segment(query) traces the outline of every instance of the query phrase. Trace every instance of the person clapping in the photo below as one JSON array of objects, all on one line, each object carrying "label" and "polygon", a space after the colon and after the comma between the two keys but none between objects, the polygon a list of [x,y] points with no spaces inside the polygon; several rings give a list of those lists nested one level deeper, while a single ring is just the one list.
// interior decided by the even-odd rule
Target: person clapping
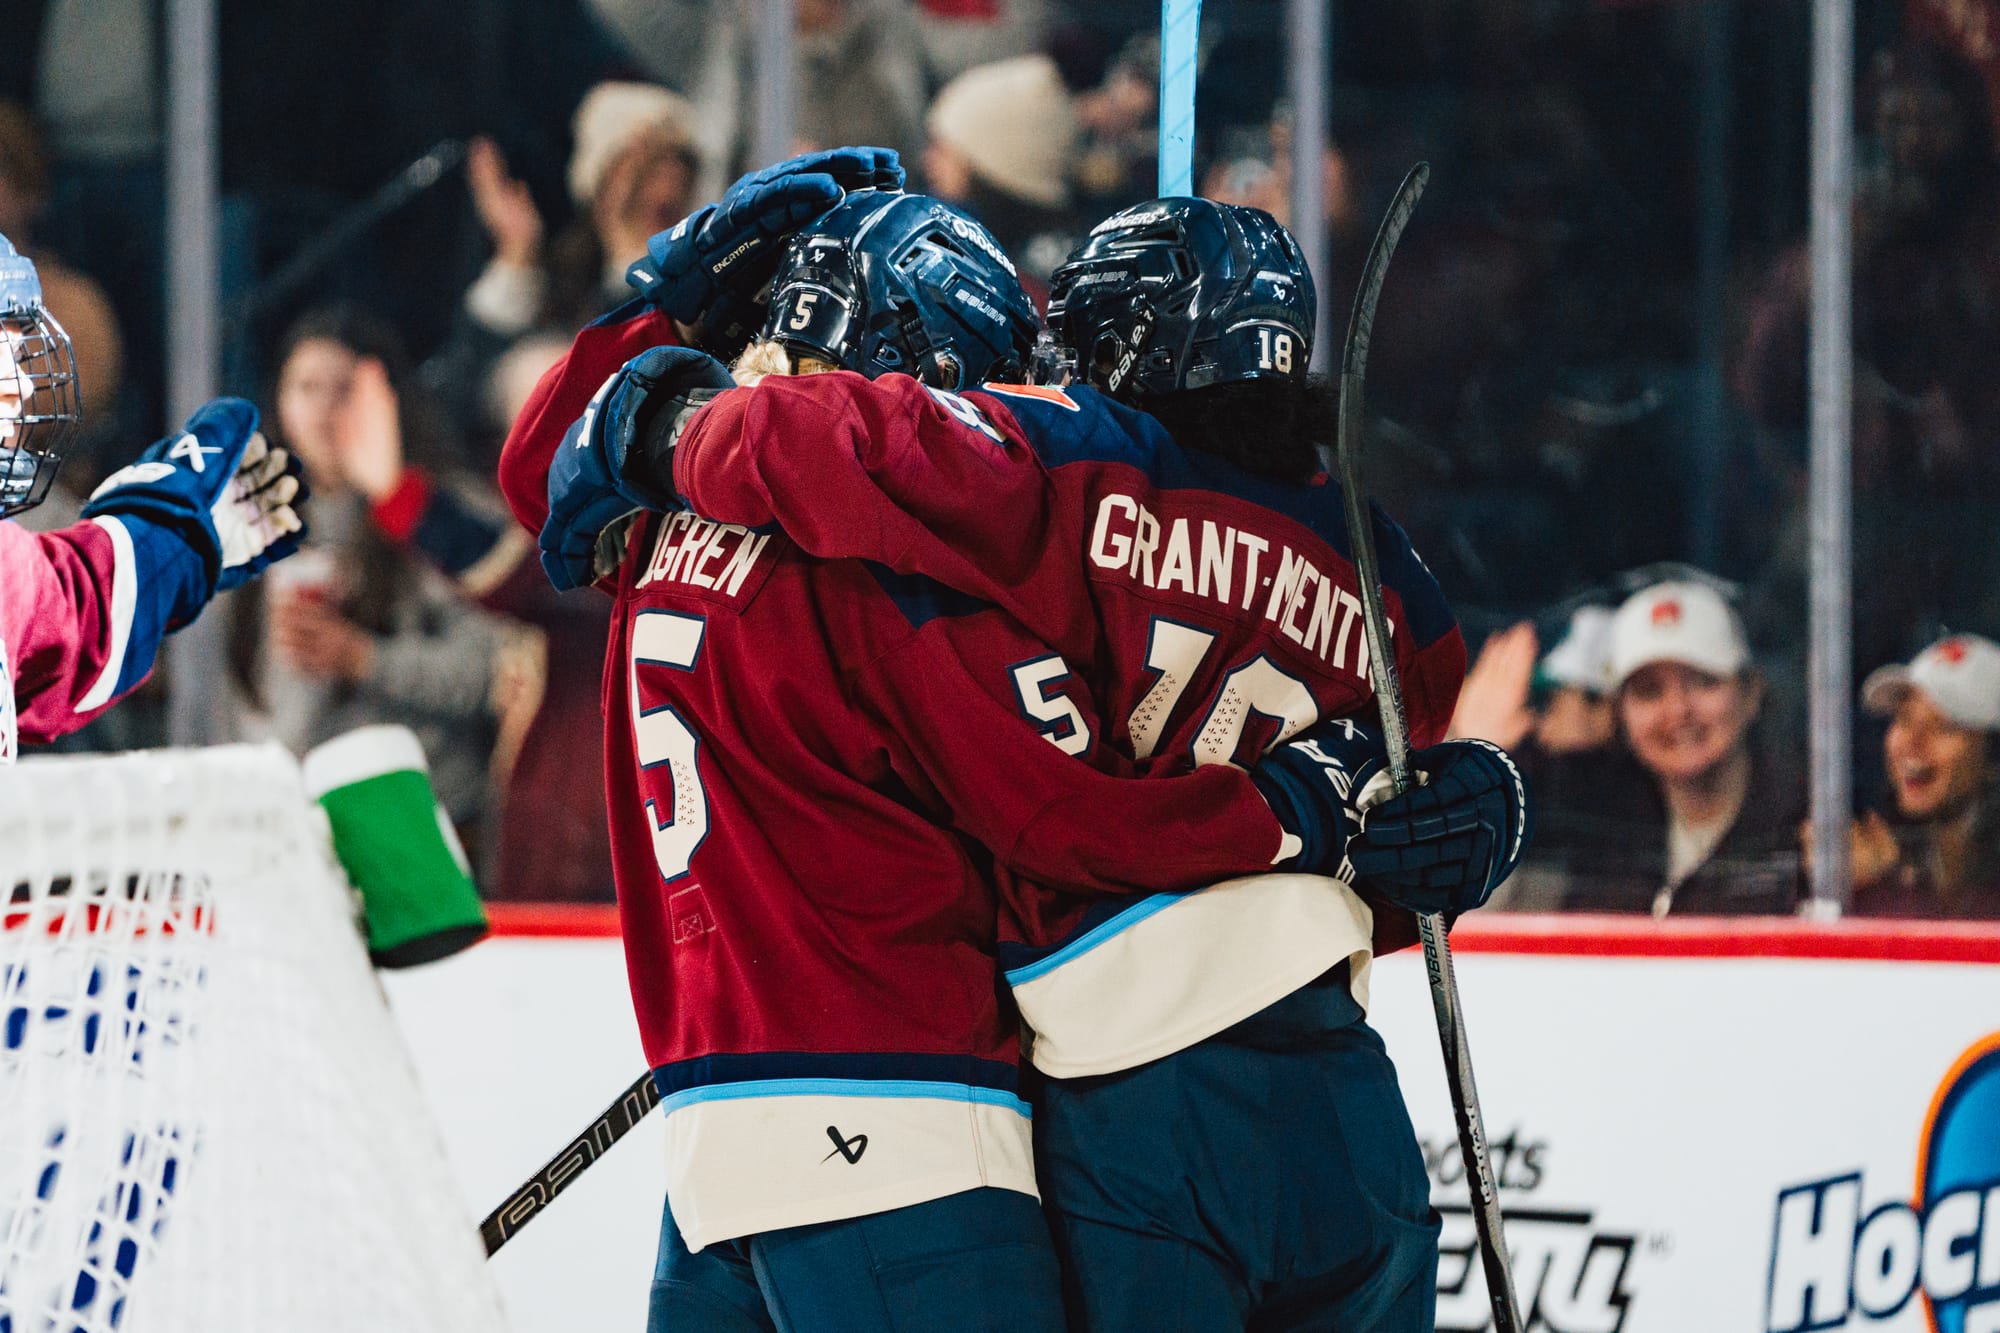
[{"label": "person clapping", "polygon": [[1957,633],[1929,646],[1909,663],[1880,667],[1867,678],[1861,696],[1868,711],[1890,718],[1882,753],[1894,809],[1893,818],[1870,810],[1853,827],[1854,914],[1927,917],[2000,917],[2000,755],[1991,738],[2000,728],[2000,645],[1977,635]]}]

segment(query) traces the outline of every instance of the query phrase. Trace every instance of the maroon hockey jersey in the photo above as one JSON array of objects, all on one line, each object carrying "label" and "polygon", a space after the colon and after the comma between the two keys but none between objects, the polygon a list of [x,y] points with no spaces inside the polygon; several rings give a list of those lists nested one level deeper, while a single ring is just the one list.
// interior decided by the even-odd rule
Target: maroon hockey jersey
[{"label": "maroon hockey jersey", "polygon": [[[1063,750],[1112,771],[1136,760],[1156,774],[1245,765],[1314,721],[1372,710],[1365,634],[1337,487],[1323,476],[1308,485],[1283,485],[1178,446],[1154,420],[1091,391],[997,386],[961,397],[928,389],[910,378],[831,374],[776,381],[723,394],[693,419],[676,453],[675,486],[693,511],[742,525],[778,524],[813,555],[865,559],[999,606],[1048,648],[1033,660],[998,664],[979,686],[1016,693],[1019,710]],[[1364,1004],[1374,918],[1353,892],[1301,875],[1265,875],[1196,892],[1109,900],[1057,875],[1030,882],[1001,867],[1010,920],[1002,957],[1018,1003],[1036,1031],[1035,1062],[1054,1075],[1103,1073],[1164,1055],[1244,1018],[1346,958]],[[1419,747],[1442,739],[1464,670],[1464,644],[1435,583],[1398,527],[1375,510],[1375,533],[1412,738]],[[1396,912],[1391,944],[1411,938],[1407,916]],[[1077,700],[1095,700],[1092,723]]]},{"label": "maroon hockey jersey", "polygon": [[[1244,773],[1223,767],[1160,782],[1074,761],[1044,738],[1103,731],[1087,696],[1047,669],[1049,650],[994,607],[880,565],[807,559],[784,534],[674,515],[650,517],[634,533],[620,574],[605,684],[607,791],[628,972],[648,1059],[666,1099],[671,1207],[691,1248],[747,1233],[892,1208],[987,1184],[1034,1192],[1027,1109],[1017,1090],[1018,1029],[998,982],[995,868],[1127,899],[1268,870],[1288,842]],[[540,522],[541,506],[525,501],[568,422],[646,335],[611,322],[586,331],[525,412],[503,456],[503,483],[524,519]],[[1025,687],[1041,711],[1065,711],[1056,724],[1020,708]]]}]

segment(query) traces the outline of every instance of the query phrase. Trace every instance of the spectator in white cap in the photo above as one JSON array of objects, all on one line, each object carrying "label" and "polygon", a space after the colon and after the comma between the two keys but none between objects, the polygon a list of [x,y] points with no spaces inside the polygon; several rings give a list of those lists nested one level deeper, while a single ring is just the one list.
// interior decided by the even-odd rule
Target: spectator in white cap
[{"label": "spectator in white cap", "polygon": [[1609,666],[1618,730],[1623,741],[1592,781],[1577,788],[1585,801],[1564,906],[1588,910],[1689,914],[1791,913],[1797,905],[1800,881],[1795,833],[1799,794],[1775,789],[1753,743],[1753,728],[1763,705],[1764,689],[1738,615],[1715,588],[1697,581],[1671,581],[1653,585],[1625,600],[1609,622]]},{"label": "spectator in white cap", "polygon": [[1054,61],[1046,55],[1027,55],[978,66],[956,77],[939,92],[927,116],[928,141],[921,161],[927,191],[965,209],[986,225],[1027,274],[1044,280],[1069,250],[1071,171],[1078,153],[1079,131],[1073,100]]},{"label": "spectator in white cap", "polygon": [[1866,709],[1890,720],[1884,740],[1884,762],[1895,811],[1894,822],[1871,810],[1854,825],[1854,914],[1932,917],[2000,917],[2000,751],[1992,737],[2000,728],[2000,645],[1974,634],[1954,634],[1928,647],[1908,664],[1887,665],[1869,674],[1861,694]]}]

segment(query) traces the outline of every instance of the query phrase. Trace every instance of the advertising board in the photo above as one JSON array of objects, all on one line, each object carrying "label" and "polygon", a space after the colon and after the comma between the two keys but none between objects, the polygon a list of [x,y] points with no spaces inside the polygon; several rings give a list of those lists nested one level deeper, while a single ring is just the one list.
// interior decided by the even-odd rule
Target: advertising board
[{"label": "advertising board", "polygon": [[[1530,1329],[1554,1333],[2000,1333],[2000,930],[1863,931],[1799,925],[1690,927],[1521,919],[1461,927],[1459,974],[1520,1299]],[[480,1216],[624,1088],[641,1064],[616,940],[603,916],[498,913],[501,937],[435,967],[384,976],[449,1139],[471,1215]],[[655,1124],[644,1126],[493,1260],[518,1331],[641,1326],[662,1197],[661,1144]],[[1377,962],[1370,1013],[1393,1053],[1443,1217],[1438,1329],[1451,1333],[1487,1329],[1489,1317],[1421,957],[1409,952]]]}]

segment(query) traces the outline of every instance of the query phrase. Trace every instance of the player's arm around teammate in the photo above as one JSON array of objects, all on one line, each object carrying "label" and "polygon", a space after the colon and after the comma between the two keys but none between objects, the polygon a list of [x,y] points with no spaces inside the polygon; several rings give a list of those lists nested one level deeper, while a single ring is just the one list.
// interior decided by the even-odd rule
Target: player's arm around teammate
[{"label": "player's arm around teammate", "polygon": [[[996,600],[1091,666],[1119,653],[1066,637],[1078,621],[1118,630],[1118,622],[1076,611],[1080,581],[1114,581],[1133,624],[1122,679],[1107,680],[1127,739],[1152,754],[1172,722],[1210,765],[1238,757],[1245,713],[1302,727],[1310,710],[1366,707],[1366,667],[1331,628],[1354,597],[1338,538],[1338,497],[1319,483],[1307,433],[1271,431],[1270,475],[1228,465],[1227,433],[1190,431],[1217,461],[1193,460],[1142,415],[1094,393],[944,396],[898,381],[829,376],[777,386],[808,402],[823,392],[839,409],[758,422],[760,389],[722,392],[713,368],[657,353],[606,392],[573,440],[624,504],[684,500],[736,521],[778,521],[819,555],[856,554]],[[1132,1038],[1116,1047],[1078,1030],[1037,1044],[1037,1063],[1054,1075],[1043,1173],[1070,1262],[1074,1316],[1087,1328],[1232,1327],[1278,1318],[1300,1327],[1426,1328],[1437,1257],[1423,1169],[1379,1041],[1362,1019],[1360,975],[1344,967],[1356,936],[1331,930],[1271,987],[1276,915],[1220,953],[1191,929],[1150,929],[1176,919],[1217,926],[1206,892],[1106,921],[1009,976],[1022,1007],[1063,968],[1088,979],[1069,989]],[[1504,753],[1455,745],[1420,754],[1431,785],[1378,807],[1361,850],[1384,899],[1406,908],[1464,910],[1480,903],[1526,842],[1526,794]],[[1383,519],[1393,617],[1420,744],[1441,733],[1463,664],[1461,643],[1432,581]],[[1310,288],[1298,274],[1280,304],[1241,293],[1266,313],[1228,348],[1232,381],[1301,374],[1310,339]],[[1315,737],[1269,750],[1274,803],[1357,786],[1359,774],[1320,763],[1326,746]],[[706,495],[680,464],[700,450],[704,416],[733,408],[749,423],[723,454],[738,490]],[[565,494],[544,534],[545,559],[562,572],[589,554],[590,507]],[[1081,714],[1063,713],[1058,662],[1020,697],[1053,740],[1088,747]],[[948,419],[930,447],[900,414],[854,406],[882,388],[927,396]],[[1120,328],[1110,356],[1087,355],[1093,373],[1153,361],[1151,315]],[[1261,214],[1246,219],[1187,217],[1188,227],[1260,229],[1268,253],[1288,242]],[[1284,273],[1283,262],[1238,263],[1225,253],[1206,278]],[[1212,974],[1201,962],[1218,961],[1234,989],[1197,995],[1186,982]],[[647,400],[680,364],[692,378],[665,406]],[[1133,317],[1146,307],[1109,282],[1091,287]],[[1245,672],[1275,688],[1256,701],[1229,692]],[[1282,385],[1243,393],[1241,405],[1289,401]],[[1051,530],[1027,506],[1071,506]],[[991,484],[994,470],[1033,480],[1014,493]],[[1272,569],[1282,546],[1286,568],[1313,567],[1311,583]],[[670,469],[645,442],[662,437],[678,456]],[[1142,1142],[1129,1129],[1139,1121],[1173,1128]],[[1297,1168],[1281,1178],[1256,1167],[1284,1157]],[[1251,496],[1277,507],[1260,519],[1243,511]],[[1045,1039],[1073,1005],[1046,1009]],[[1157,613],[1185,607],[1164,638]],[[1159,977],[1177,978],[1172,999],[1159,1001]],[[1305,590],[1319,585],[1327,630]],[[1065,495],[1070,476],[1102,484]],[[1137,238],[1173,210],[1156,206]],[[1205,591],[1233,579],[1242,597]],[[1234,330],[1214,305],[1201,315]]]},{"label": "player's arm around teammate", "polygon": [[[1018,1040],[996,989],[990,864],[944,825],[953,816],[995,843],[1047,855],[1051,839],[1013,832],[1070,818],[1105,849],[1061,870],[1120,889],[1139,876],[1267,869],[1286,844],[1277,821],[1241,773],[1221,769],[1184,780],[1207,792],[1235,784],[1239,798],[1179,797],[1180,808],[1076,820],[1070,784],[1111,780],[1055,750],[1019,712],[1006,663],[1047,654],[986,606],[939,603],[934,585],[886,584],[858,562],[811,561],[775,534],[694,525],[678,515],[644,519],[613,580],[619,598],[610,683],[611,813],[631,977],[643,1036],[663,1089],[674,1162],[655,1290],[655,1319],[705,1327],[876,1328],[887,1305],[898,1327],[1049,1328],[1061,1322],[1046,1231],[1032,1203],[1025,1109],[1012,1094]],[[869,671],[875,663],[903,665],[955,632],[974,636],[995,667],[991,679],[966,685],[940,673],[913,680]],[[955,758],[935,766],[883,714],[908,695]],[[1167,856],[1175,821],[1205,820],[1228,863]],[[546,469],[554,507],[568,506],[566,481],[601,454],[572,441]],[[881,1256],[950,1246],[953,1282],[943,1285]],[[976,774],[991,791],[947,800],[934,780]],[[1172,803],[1178,780],[1123,783],[1140,798]],[[1295,845],[1336,846],[1338,836],[1294,837]],[[614,492],[602,498],[607,519],[626,501]],[[881,1288],[865,1315],[852,1303]],[[725,1326],[720,1300],[742,1315]]]},{"label": "player's arm around teammate", "polygon": [[[236,586],[296,549],[305,494],[297,463],[258,434],[256,409],[241,400],[220,398],[195,413],[182,432],[157,443],[101,485],[84,508],[82,523],[41,535],[12,522],[0,522],[0,763],[12,759],[17,732],[34,741],[46,741],[80,728],[146,678],[164,635],[191,622],[217,591]],[[29,509],[46,495],[78,417],[79,398],[67,337],[42,305],[34,267],[0,236],[0,519]]]}]

